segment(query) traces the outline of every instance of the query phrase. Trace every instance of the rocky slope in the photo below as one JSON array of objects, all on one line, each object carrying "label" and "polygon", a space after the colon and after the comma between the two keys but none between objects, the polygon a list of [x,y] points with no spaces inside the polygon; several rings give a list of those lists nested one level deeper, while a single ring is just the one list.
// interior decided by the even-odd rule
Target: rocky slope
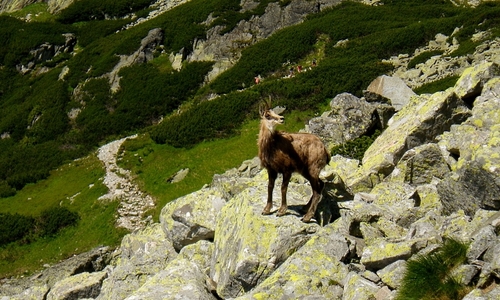
[{"label": "rocky slope", "polygon": [[[500,295],[500,237],[500,178],[500,53],[497,41],[487,41],[489,54],[476,53],[471,66],[464,66],[454,87],[432,94],[400,96],[385,92],[400,89],[403,81],[379,80],[362,99],[346,93],[335,96],[331,101],[331,110],[310,121],[306,130],[319,134],[330,145],[338,138],[351,139],[363,133],[358,129],[372,127],[375,121],[386,129],[366,152],[362,162],[335,155],[322,174],[326,184],[323,199],[316,215],[317,223],[301,223],[299,210],[311,195],[308,183],[299,176],[294,177],[289,188],[289,213],[282,217],[260,215],[266,200],[267,175],[256,159],[245,162],[240,167],[215,176],[209,186],[171,202],[163,208],[159,222],[127,235],[118,249],[100,248],[48,269],[25,281],[7,280],[2,285],[0,299],[78,299],[85,298],[108,299],[393,299],[397,294],[408,261],[420,254],[431,253],[440,247],[447,237],[470,243],[466,263],[454,271],[460,283],[472,285],[470,292],[464,299],[498,299]],[[279,189],[275,189],[275,209],[279,204]]]}]

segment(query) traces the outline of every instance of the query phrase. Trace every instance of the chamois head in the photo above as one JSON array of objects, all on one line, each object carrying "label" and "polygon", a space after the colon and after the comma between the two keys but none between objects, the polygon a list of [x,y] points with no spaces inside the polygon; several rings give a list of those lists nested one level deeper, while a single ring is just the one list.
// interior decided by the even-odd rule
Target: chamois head
[{"label": "chamois head", "polygon": [[284,117],[280,115],[286,108],[277,106],[273,109],[270,108],[270,104],[271,104],[270,100],[265,102],[260,105],[259,110],[261,118],[261,121],[270,132],[274,132],[276,126],[284,123]]}]

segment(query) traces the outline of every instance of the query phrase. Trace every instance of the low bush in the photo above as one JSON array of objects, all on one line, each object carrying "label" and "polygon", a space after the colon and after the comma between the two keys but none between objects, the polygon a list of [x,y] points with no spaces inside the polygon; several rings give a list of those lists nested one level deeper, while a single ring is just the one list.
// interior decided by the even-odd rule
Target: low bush
[{"label": "low bush", "polygon": [[347,141],[346,143],[337,146],[332,149],[332,155],[339,155],[355,159],[361,161],[366,151],[377,137],[382,133],[377,129],[371,136],[362,136],[358,138],[351,141]]},{"label": "low bush", "polygon": [[74,2],[60,12],[57,19],[60,23],[71,24],[77,22],[95,20],[101,20],[115,18],[119,18],[136,11],[145,8],[151,4],[153,0],[80,0]]},{"label": "low bush", "polygon": [[443,51],[441,50],[436,50],[432,51],[428,51],[421,53],[410,60],[407,67],[409,69],[414,68],[417,64],[424,63],[429,59],[434,56],[443,54]]},{"label": "low bush", "polygon": [[236,92],[208,101],[202,102],[186,111],[178,115],[174,115],[152,129],[150,134],[152,139],[157,143],[167,143],[175,147],[190,147],[202,141],[218,138],[226,137],[236,131],[247,117],[252,111],[252,107],[260,100],[260,95],[254,92],[245,91],[247,92]]},{"label": "low bush", "polygon": [[463,263],[467,260],[466,256],[468,245],[455,239],[447,239],[442,246],[437,252],[424,255],[420,255],[415,259],[409,260],[407,263],[406,272],[402,280],[396,299],[401,300],[436,299],[462,299],[471,289],[461,284],[456,278],[452,276],[452,270]]},{"label": "low bush", "polygon": [[58,206],[44,210],[41,214],[36,220],[36,230],[40,236],[52,236],[58,233],[62,229],[68,226],[71,226],[76,224],[80,218],[76,212],[73,212],[64,207]]},{"label": "low bush", "polygon": [[34,226],[35,222],[34,218],[23,216],[19,214],[0,213],[0,247],[9,243],[20,240],[26,237],[29,233],[33,231]]},{"label": "low bush", "polygon": [[459,78],[459,76],[451,76],[432,82],[431,82],[414,89],[414,92],[418,94],[430,93],[431,94],[439,91],[443,91],[450,87],[453,87],[456,83]]}]

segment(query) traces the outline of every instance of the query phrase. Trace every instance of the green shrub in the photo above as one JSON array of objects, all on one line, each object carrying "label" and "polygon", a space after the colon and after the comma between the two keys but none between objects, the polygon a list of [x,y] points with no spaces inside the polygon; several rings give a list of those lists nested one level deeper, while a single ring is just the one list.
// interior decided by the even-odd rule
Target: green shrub
[{"label": "green shrub", "polygon": [[62,23],[69,24],[77,22],[95,20],[99,20],[122,17],[135,11],[145,8],[151,4],[152,0],[80,0],[74,2],[66,8],[61,11],[58,16],[58,21]]},{"label": "green shrub", "polygon": [[33,218],[20,215],[21,214],[0,213],[0,247],[7,244],[20,240],[26,237],[34,228],[34,222],[35,222]]},{"label": "green shrub", "polygon": [[429,93],[431,94],[439,91],[443,91],[450,87],[453,87],[456,83],[459,78],[459,76],[451,76],[432,82],[428,83],[419,87],[414,90],[415,93],[420,94]]},{"label": "green shrub", "polygon": [[409,69],[414,68],[417,64],[424,63],[429,59],[434,56],[443,54],[443,51],[441,50],[436,50],[432,51],[428,51],[421,53],[410,60],[407,67]]},{"label": "green shrub", "polygon": [[378,130],[374,130],[376,131],[370,136],[362,136],[351,141],[347,141],[346,143],[337,146],[332,149],[332,155],[339,155],[355,159],[361,161],[366,151],[377,137],[382,133]]},{"label": "green shrub", "polygon": [[447,239],[442,246],[437,252],[424,255],[419,255],[416,259],[412,259],[407,262],[406,272],[403,279],[397,295],[397,299],[405,300],[430,299],[461,299],[466,295],[469,290],[466,286],[461,285],[457,279],[451,276],[452,270],[466,261],[466,254],[468,245],[455,239]]},{"label": "green shrub", "polygon": [[76,212],[73,212],[64,207],[57,206],[43,211],[36,221],[37,230],[40,236],[52,236],[59,232],[62,229],[68,226],[71,226],[76,224],[80,218]]},{"label": "green shrub", "polygon": [[16,191],[15,188],[11,187],[8,183],[8,182],[4,180],[0,180],[0,198],[1,198],[9,197],[15,195]]},{"label": "green shrub", "polygon": [[204,140],[226,137],[236,131],[251,112],[253,106],[260,100],[260,95],[254,92],[236,92],[208,101],[203,102],[178,115],[171,116],[153,129],[150,134],[152,139],[157,143],[167,143],[175,147],[190,147]]}]

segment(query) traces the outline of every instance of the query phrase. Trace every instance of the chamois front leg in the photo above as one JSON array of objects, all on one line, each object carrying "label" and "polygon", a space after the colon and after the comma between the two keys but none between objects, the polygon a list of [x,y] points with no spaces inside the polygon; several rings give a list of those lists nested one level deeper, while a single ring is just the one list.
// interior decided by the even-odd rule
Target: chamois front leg
[{"label": "chamois front leg", "polygon": [[276,178],[277,178],[277,172],[276,172],[272,170],[268,169],[268,194],[267,203],[263,211],[262,210],[262,215],[270,215],[273,204],[272,200],[274,187]]},{"label": "chamois front leg", "polygon": [[291,178],[292,173],[283,173],[283,180],[281,188],[281,196],[282,198],[281,205],[278,211],[277,216],[282,216],[286,214],[287,210],[287,200],[286,198],[288,185]]}]

